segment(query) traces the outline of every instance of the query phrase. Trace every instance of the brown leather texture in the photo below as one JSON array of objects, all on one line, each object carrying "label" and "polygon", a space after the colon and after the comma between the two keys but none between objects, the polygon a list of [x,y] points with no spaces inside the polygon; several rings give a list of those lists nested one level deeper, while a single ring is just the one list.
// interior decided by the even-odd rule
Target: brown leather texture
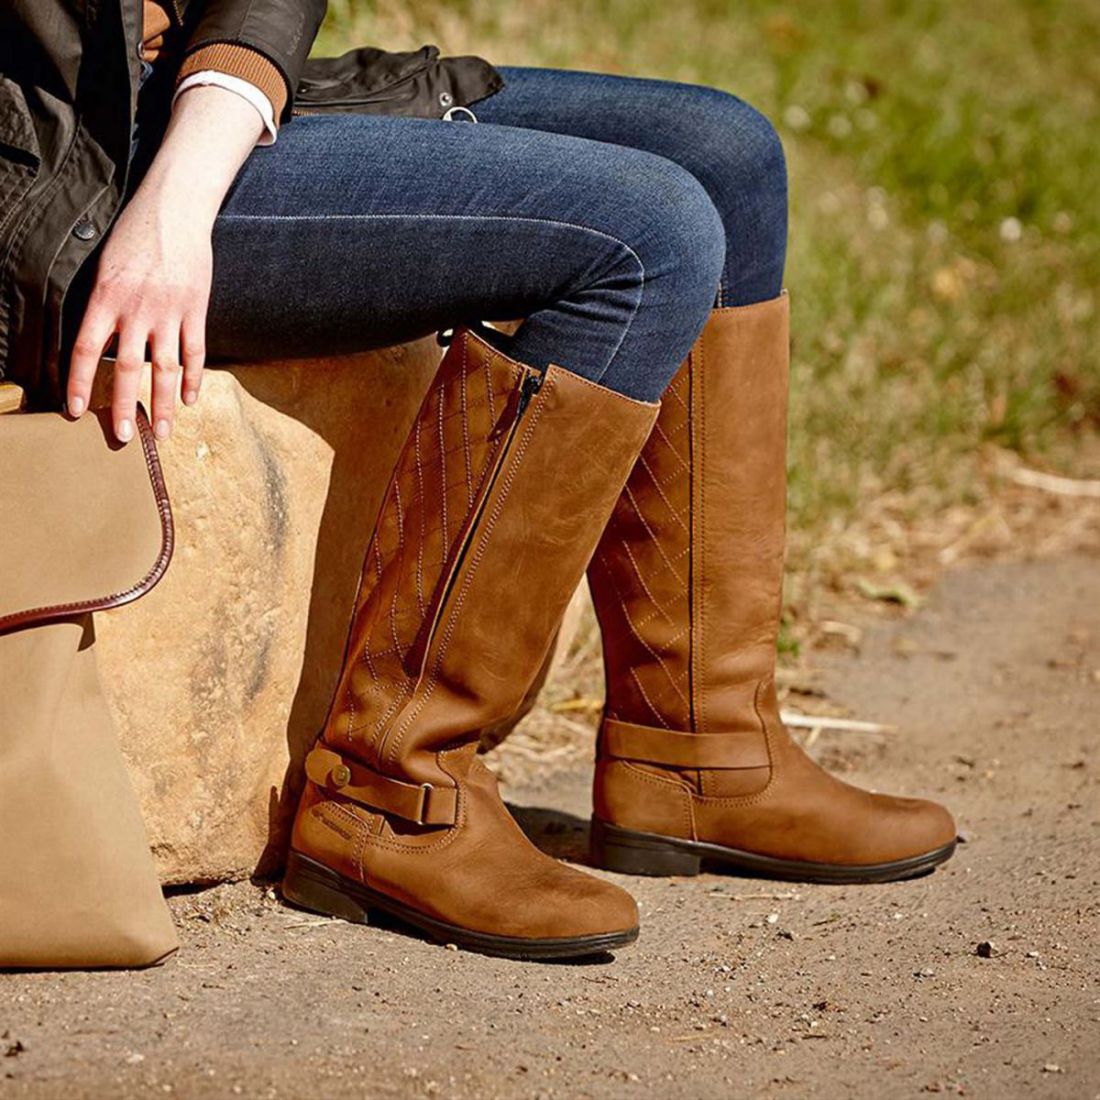
[{"label": "brown leather texture", "polygon": [[[348,748],[366,763],[383,770],[381,756],[401,708],[409,701],[426,668],[429,634],[438,631],[437,616],[444,592],[456,573],[457,558],[486,495],[510,436],[524,378],[535,374],[472,337],[454,340],[419,411],[383,503],[365,561],[345,666],[324,738],[331,746]],[[445,779],[429,765],[422,781]]]},{"label": "brown leather texture", "polygon": [[177,948],[176,934],[159,886],[144,828],[96,672],[92,609],[117,606],[147,592],[163,573],[171,553],[171,518],[147,419],[139,417],[140,444],[122,448],[111,442],[108,417],[91,415],[73,424],[56,414],[14,414],[0,417],[0,661],[4,683],[0,695],[0,967],[140,967],[158,962]]},{"label": "brown leather texture", "polygon": [[321,742],[312,749],[305,761],[306,776],[310,781],[343,797],[422,825],[453,824],[457,819],[457,787],[412,783],[381,775],[372,769],[360,765],[351,757],[333,752]]},{"label": "brown leather texture", "polygon": [[143,596],[155,586],[167,570],[174,548],[174,531],[169,500],[148,418],[139,406],[136,442],[123,446],[113,440],[109,410],[93,411],[75,423],[58,413],[13,413],[0,417],[0,575],[0,631],[124,605]]},{"label": "brown leather texture", "polygon": [[[832,778],[799,749],[781,723],[773,684],[781,605],[785,540],[789,309],[785,296],[758,305],[715,310],[663,403],[658,421],[628,481],[588,572],[604,644],[608,696],[593,789],[596,817],[625,828],[717,844],[783,859],[856,865],[906,859],[952,842],[956,833],[949,813],[933,803],[871,795]],[[695,734],[702,744],[696,751],[684,748],[684,734]]]},{"label": "brown leather texture", "polygon": [[[319,757],[299,809],[292,844],[296,850],[429,916],[478,932],[535,938],[579,936],[633,928],[638,918],[629,894],[544,856],[519,831],[500,799],[492,774],[475,758],[480,731],[514,712],[544,662],[550,643],[656,414],[656,406],[632,401],[553,365],[542,378],[503,355],[475,333],[460,329],[448,350],[401,454],[367,554],[341,682],[324,734]],[[428,802],[453,797],[453,818],[434,824],[403,802],[411,785],[424,785]]]},{"label": "brown leather texture", "polygon": [[691,361],[682,366],[663,396],[660,414],[601,538],[587,575],[603,633],[608,716],[644,725],[683,730],[692,729],[691,553],[692,549],[691,474]]},{"label": "brown leather texture", "polygon": [[605,755],[611,758],[666,765],[676,768],[713,769],[742,769],[771,766],[767,749],[755,729],[717,734],[683,732],[641,726],[605,718],[602,724],[602,748]]}]

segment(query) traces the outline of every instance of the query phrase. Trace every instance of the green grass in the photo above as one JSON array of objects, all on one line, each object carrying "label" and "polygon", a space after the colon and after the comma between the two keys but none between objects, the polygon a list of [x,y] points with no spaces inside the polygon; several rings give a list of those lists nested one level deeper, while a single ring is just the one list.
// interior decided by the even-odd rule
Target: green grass
[{"label": "green grass", "polygon": [[448,52],[478,52],[499,63],[541,64],[658,76],[720,86],[748,99],[774,118],[787,149],[792,179],[792,236],[788,278],[794,313],[794,379],[791,463],[794,567],[808,563],[824,540],[857,524],[869,500],[890,493],[903,520],[974,501],[990,491],[978,455],[991,442],[1069,475],[1097,476],[1095,443],[1100,421],[1100,44],[1100,0],[1006,0],[1001,4],[872,1],[815,4],[644,0],[458,0],[452,2],[332,0],[318,53],[369,43],[402,50],[433,40]]}]

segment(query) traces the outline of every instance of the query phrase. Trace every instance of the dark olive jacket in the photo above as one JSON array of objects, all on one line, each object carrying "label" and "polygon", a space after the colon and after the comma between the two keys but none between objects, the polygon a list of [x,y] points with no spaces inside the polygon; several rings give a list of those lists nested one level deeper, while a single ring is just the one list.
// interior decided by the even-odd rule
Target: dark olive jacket
[{"label": "dark olive jacket", "polygon": [[[24,388],[30,408],[57,408],[63,404],[68,353],[62,331],[63,307],[77,274],[111,227],[125,196],[140,73],[141,0],[0,0],[0,375]],[[468,105],[498,89],[503,82],[491,66],[477,58],[440,59],[432,46],[406,55],[361,48],[338,58],[305,62],[326,9],[325,0],[173,0],[174,14],[186,32],[186,53],[212,43],[236,43],[259,51],[282,72],[289,90],[283,120],[292,114],[301,82],[302,110],[408,114],[438,118],[448,107]]]}]

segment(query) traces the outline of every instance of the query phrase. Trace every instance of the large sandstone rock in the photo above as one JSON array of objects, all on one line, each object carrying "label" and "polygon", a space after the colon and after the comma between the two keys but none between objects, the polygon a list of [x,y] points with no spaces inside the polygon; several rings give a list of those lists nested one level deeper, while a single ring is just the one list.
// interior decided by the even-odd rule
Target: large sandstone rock
[{"label": "large sandstone rock", "polygon": [[160,449],[176,520],[177,546],[173,564],[158,589],[137,604],[99,617],[100,667],[164,881],[171,883],[219,880],[278,865],[298,789],[301,759],[324,721],[340,666],[360,565],[392,466],[440,355],[434,340],[340,359],[247,365],[207,371],[200,404],[180,413],[172,440]]}]

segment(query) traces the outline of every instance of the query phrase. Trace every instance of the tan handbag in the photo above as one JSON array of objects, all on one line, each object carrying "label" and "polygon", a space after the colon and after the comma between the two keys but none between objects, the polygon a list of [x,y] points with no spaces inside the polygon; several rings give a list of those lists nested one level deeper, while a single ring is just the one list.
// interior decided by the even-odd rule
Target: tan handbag
[{"label": "tan handbag", "polygon": [[0,416],[0,967],[140,967],[161,961],[178,947],[176,934],[158,882],[145,831],[96,673],[93,612],[132,602],[150,590],[166,571],[173,545],[171,512],[150,427],[144,411],[139,409],[137,438],[125,448],[112,441],[108,413],[90,413],[77,423],[55,413],[11,413]]}]

